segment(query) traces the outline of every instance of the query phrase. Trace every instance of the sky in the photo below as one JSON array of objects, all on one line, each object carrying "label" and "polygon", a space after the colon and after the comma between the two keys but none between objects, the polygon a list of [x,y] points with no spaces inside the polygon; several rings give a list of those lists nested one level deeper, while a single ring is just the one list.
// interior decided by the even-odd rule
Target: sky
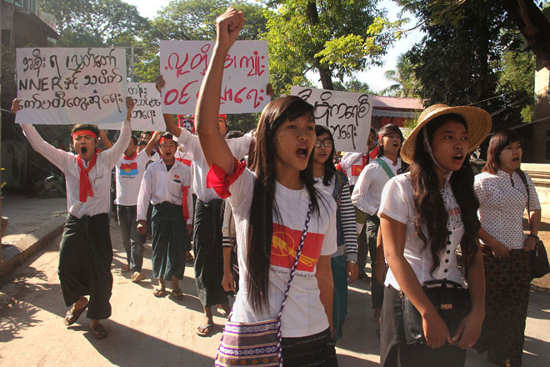
[{"label": "sky", "polygon": [[[379,92],[393,83],[384,77],[384,72],[388,70],[395,70],[398,57],[409,50],[416,42],[420,41],[423,35],[420,31],[416,30],[409,33],[400,40],[396,42],[383,59],[383,66],[379,67],[372,67],[367,70],[357,73],[357,77],[361,82],[366,82],[373,91]],[[153,18],[157,16],[157,12],[169,4],[171,0],[122,0],[137,7],[140,15],[149,18]],[[381,6],[387,9],[389,19],[394,20],[398,18],[399,7],[390,0],[382,0]],[[412,19],[404,28],[412,28],[416,23],[416,19]],[[320,87],[320,83],[313,79],[312,82]],[[309,77],[314,79],[314,76]]]}]

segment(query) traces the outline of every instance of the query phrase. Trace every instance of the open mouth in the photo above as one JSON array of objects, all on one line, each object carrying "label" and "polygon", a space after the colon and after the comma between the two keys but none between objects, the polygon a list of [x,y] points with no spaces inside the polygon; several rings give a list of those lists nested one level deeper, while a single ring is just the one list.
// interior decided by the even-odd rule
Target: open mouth
[{"label": "open mouth", "polygon": [[465,155],[464,157],[464,154],[458,154],[453,156],[453,160],[458,162],[464,159]]},{"label": "open mouth", "polygon": [[81,154],[86,154],[87,152],[87,147],[82,147],[80,148]]},{"label": "open mouth", "polygon": [[511,161],[515,162],[519,162],[520,161],[519,157],[516,157],[511,159],[513,160]]},{"label": "open mouth", "polygon": [[299,148],[296,150],[296,154],[299,158],[306,159],[307,157],[308,150],[305,148]]}]

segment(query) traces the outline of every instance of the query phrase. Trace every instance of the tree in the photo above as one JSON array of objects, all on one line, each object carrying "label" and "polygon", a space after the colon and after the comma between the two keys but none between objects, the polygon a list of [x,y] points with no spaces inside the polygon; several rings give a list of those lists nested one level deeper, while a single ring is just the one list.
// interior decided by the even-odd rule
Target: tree
[{"label": "tree", "polygon": [[345,76],[351,77],[354,71],[362,70],[369,63],[377,65],[381,63],[381,56],[386,53],[386,48],[394,39],[391,30],[394,25],[383,18],[384,13],[376,8],[378,0],[354,0],[340,1],[318,0],[282,0],[268,2],[272,9],[265,12],[268,30],[264,37],[269,41],[270,67],[274,89],[280,93],[288,92],[290,86],[306,83],[306,72],[313,71],[318,72],[323,89],[334,89],[334,77],[342,82]]},{"label": "tree", "polygon": [[139,81],[154,81],[158,75],[159,67],[159,40],[214,40],[216,35],[215,18],[231,5],[244,12],[245,26],[241,32],[240,39],[256,40],[266,31],[266,20],[261,6],[240,1],[233,3],[227,0],[183,0],[181,1],[173,1],[159,12],[159,15],[150,22],[150,27],[143,35],[139,46],[143,54],[138,60],[135,67],[135,75]]},{"label": "tree", "polygon": [[499,92],[498,79],[502,56],[505,50],[519,50],[522,43],[513,20],[508,15],[500,2],[488,0],[467,1],[461,0],[428,2],[417,0],[396,0],[408,10],[413,11],[421,21],[420,25],[427,35],[423,40],[407,53],[407,57],[412,62],[414,73],[421,84],[420,95],[430,103],[446,103],[451,105],[472,104],[485,108],[492,113],[495,127],[517,124],[519,118],[519,110],[516,115],[509,109],[514,102],[506,95],[496,97]]},{"label": "tree", "polygon": [[[515,21],[531,49],[535,54],[542,65],[550,70],[550,23],[548,15],[545,16],[541,1],[525,0],[504,0],[503,5],[507,11]],[[546,14],[548,14],[550,9],[547,8]]]},{"label": "tree", "polygon": [[506,51],[502,58],[502,66],[499,75],[499,85],[498,92],[504,93],[509,99],[513,101],[513,107],[520,110],[523,122],[531,122],[535,100],[534,95],[535,63],[535,56],[533,52],[527,51],[522,52]]},{"label": "tree", "polygon": [[148,26],[147,19],[140,16],[135,6],[126,3],[120,0],[45,0],[40,2],[42,10],[55,15],[57,29],[60,36],[58,45],[76,47],[98,47],[117,44],[117,40],[132,38],[142,33]]},{"label": "tree", "polygon": [[386,70],[385,75],[386,79],[393,81],[393,84],[381,91],[381,95],[386,95],[398,97],[420,97],[420,90],[421,86],[414,73],[414,69],[412,64],[405,54],[399,56],[397,64],[397,70]]}]

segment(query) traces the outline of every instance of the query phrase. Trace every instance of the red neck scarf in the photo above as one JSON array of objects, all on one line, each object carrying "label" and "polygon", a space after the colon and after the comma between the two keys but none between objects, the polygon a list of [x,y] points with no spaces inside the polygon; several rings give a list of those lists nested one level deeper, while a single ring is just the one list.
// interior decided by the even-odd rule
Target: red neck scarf
[{"label": "red neck scarf", "polygon": [[126,160],[134,160],[136,158],[137,154],[137,149],[132,156],[128,156],[124,153],[123,159],[124,158]]},{"label": "red neck scarf", "polygon": [[89,179],[89,175],[88,174],[91,169],[95,166],[97,158],[97,154],[94,154],[93,158],[89,161],[88,168],[85,168],[83,162],[82,157],[78,154],[77,159],[78,165],[80,169],[80,187],[79,200],[82,202],[86,202],[88,196],[92,197],[94,196],[91,183]]}]

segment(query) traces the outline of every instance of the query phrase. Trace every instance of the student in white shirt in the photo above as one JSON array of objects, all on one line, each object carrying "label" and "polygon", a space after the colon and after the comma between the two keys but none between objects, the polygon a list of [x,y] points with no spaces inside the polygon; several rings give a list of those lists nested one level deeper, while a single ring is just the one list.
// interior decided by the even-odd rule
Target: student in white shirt
[{"label": "student in white shirt", "polygon": [[[483,242],[487,294],[486,299],[486,315],[482,335],[476,349],[481,352],[488,352],[486,359],[498,366],[520,367],[522,363],[524,336],[529,299],[531,276],[531,251],[534,250],[541,219],[541,208],[537,193],[530,177],[521,170],[522,150],[519,134],[509,130],[495,133],[490,139],[486,164],[482,172],[475,177],[474,188],[480,202],[479,213],[481,224],[480,237]],[[528,227],[529,233],[524,235],[523,226],[523,218],[526,211],[529,219]]]},{"label": "student in white shirt", "polygon": [[[359,177],[364,168],[379,155],[379,147],[377,143],[377,132],[371,127],[365,152],[349,152],[345,153],[340,162],[335,167],[347,176],[351,191],[352,193]],[[367,279],[368,277],[364,269],[366,264],[369,247],[367,243],[367,236],[365,224],[366,218],[365,214],[357,209],[356,214],[358,225],[357,236],[358,234],[358,256],[357,263],[359,271],[359,279]]]},{"label": "student in white shirt", "polygon": [[[143,260],[143,245],[145,241],[145,237],[137,233],[136,224],[137,199],[140,185],[147,163],[149,162],[152,150],[161,133],[155,132],[142,150],[138,150],[137,141],[136,137],[132,136],[129,144],[122,157],[117,163],[115,168],[116,188],[116,194],[115,203],[117,207],[118,222],[120,227],[122,240],[127,257],[127,264],[122,265],[122,271],[132,271],[132,281],[137,283],[145,278],[141,273]],[[106,135],[101,139],[107,148],[112,145]]]},{"label": "student in white shirt", "polygon": [[350,188],[347,181],[347,177],[341,172],[337,171],[333,163],[334,149],[333,135],[327,127],[320,125],[315,126],[317,138],[312,156],[313,170],[317,188],[331,194],[337,204],[337,251],[331,256],[331,263],[334,286],[333,319],[333,337],[335,341],[343,336],[343,326],[347,315],[348,283],[354,282],[358,278],[357,255],[356,215],[350,196]]},{"label": "student in white shirt", "polygon": [[[127,98],[127,118],[122,127],[119,139],[110,149],[99,152],[97,150],[99,131],[95,125],[85,124],[75,125],[71,132],[75,154],[58,149],[44,141],[32,124],[21,124],[23,131],[32,147],[62,171],[66,180],[67,204],[69,214],[66,220],[60,246],[59,275],[61,288],[66,305],[70,307],[64,319],[66,325],[70,325],[77,321],[83,311],[88,308],[87,316],[90,320],[90,329],[95,337],[99,339],[105,338],[108,333],[99,320],[108,318],[111,314],[110,300],[113,280],[110,268],[112,260],[112,247],[109,229],[109,220],[111,173],[113,168],[122,155],[130,140],[131,130],[130,118],[134,103],[133,99]],[[12,105],[12,113],[21,109],[17,98]]]},{"label": "student in white shirt", "polygon": [[[163,114],[167,130],[177,137],[180,144],[184,146],[185,151],[190,153],[193,157],[192,165],[193,171],[193,191],[197,197],[194,215],[193,250],[195,257],[194,267],[195,273],[195,282],[204,313],[204,319],[196,330],[197,335],[206,337],[211,335],[214,327],[212,309],[215,306],[223,308],[226,314],[230,314],[227,296],[221,284],[223,277],[223,252],[222,247],[223,201],[212,188],[207,187],[206,178],[209,166],[204,156],[198,137],[184,128],[179,128],[172,114]],[[241,137],[232,139],[225,139],[235,157],[239,160],[243,159],[249,151],[250,146],[254,139],[250,134]],[[216,115],[216,125],[221,135],[225,136],[227,132],[225,116]],[[165,84],[161,75],[157,81],[157,88],[160,92]]]},{"label": "student in white shirt", "polygon": [[375,319],[379,320],[383,297],[383,276],[385,265],[382,251],[377,251],[377,243],[379,224],[378,212],[382,190],[387,181],[397,174],[403,172],[402,168],[406,167],[399,157],[401,145],[404,139],[401,131],[397,125],[388,124],[379,129],[378,138],[379,155],[364,168],[353,190],[351,199],[356,208],[366,216],[366,237],[368,249],[370,253],[372,274],[371,283],[372,303]]},{"label": "student in white shirt", "polygon": [[185,253],[189,246],[189,236],[191,225],[191,215],[192,199],[190,194],[191,176],[190,167],[174,159],[177,145],[171,134],[165,133],[159,141],[159,149],[162,159],[149,165],[142,180],[138,196],[137,213],[137,229],[140,234],[145,234],[147,211],[149,204],[153,204],[152,219],[152,250],[153,276],[160,283],[154,289],[154,295],[158,297],[166,296],[165,279],[172,282],[172,296],[180,298],[184,295],[179,287],[179,280],[182,280],[185,268]]},{"label": "student in white shirt", "polygon": [[289,96],[273,100],[264,108],[258,124],[254,172],[246,168],[246,163],[238,161],[216,127],[216,117],[219,110],[224,61],[245,22],[241,13],[231,8],[217,18],[217,38],[210,64],[199,93],[196,117],[200,142],[207,162],[210,166],[207,184],[215,189],[221,197],[229,197],[236,223],[239,270],[239,288],[232,312],[232,322],[258,322],[276,318],[279,311],[299,243],[311,208],[310,218],[303,249],[282,315],[282,355],[285,366],[333,366],[337,365],[334,347],[330,347],[333,292],[333,284],[330,257],[336,250],[336,204],[329,193],[316,189],[310,165],[311,155],[316,138],[312,106],[298,97]]},{"label": "student in white shirt", "polygon": [[476,214],[479,204],[473,189],[473,171],[469,163],[469,155],[485,138],[491,130],[491,117],[487,112],[477,107],[465,106],[451,107],[440,104],[427,107],[419,117],[417,125],[403,144],[400,157],[410,165],[410,172],[394,177],[387,182],[383,190],[379,211],[384,252],[389,268],[386,277],[381,319],[380,350],[381,366],[464,366],[467,348],[472,348],[479,337],[485,312],[485,281],[482,255],[478,245],[479,222]]}]

